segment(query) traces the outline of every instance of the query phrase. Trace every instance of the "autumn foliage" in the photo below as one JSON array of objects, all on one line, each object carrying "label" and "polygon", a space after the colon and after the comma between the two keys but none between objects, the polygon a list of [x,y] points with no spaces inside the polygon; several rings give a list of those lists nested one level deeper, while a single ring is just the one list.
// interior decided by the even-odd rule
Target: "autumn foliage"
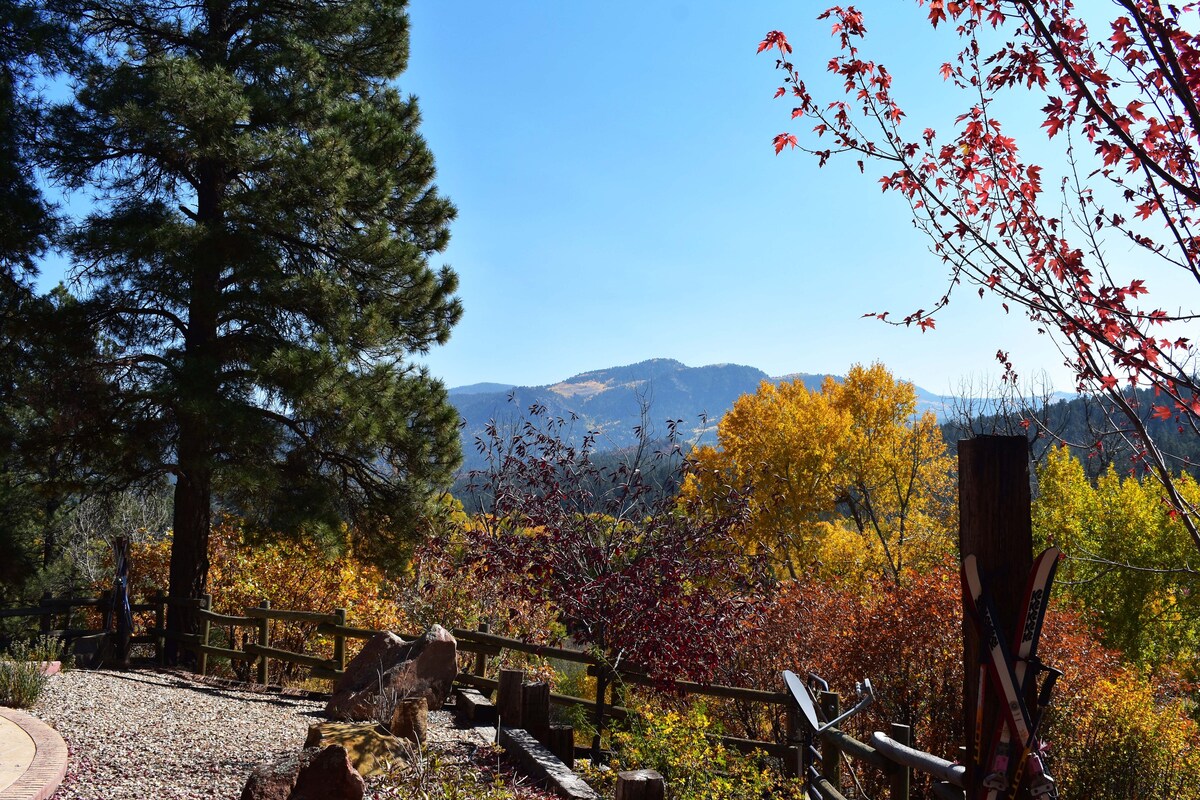
[{"label": "autumn foliage", "polygon": [[548,417],[536,407],[523,427],[506,434],[493,423],[481,445],[490,467],[473,475],[486,506],[475,518],[472,545],[478,554],[478,564],[512,595],[555,608],[570,634],[616,666],[633,663],[659,678],[707,678],[719,662],[737,621],[750,610],[762,587],[754,558],[744,558],[733,533],[743,519],[743,504],[733,495],[719,513],[702,515],[662,493],[643,476],[645,462],[667,457],[675,441],[654,452],[646,440],[626,458],[606,467],[594,459],[595,434],[587,433],[577,443],[569,436],[569,421]]},{"label": "autumn foliage", "polygon": [[[1025,313],[1038,330],[1051,336],[1074,371],[1079,389],[1103,394],[1125,417],[1120,429],[1157,476],[1198,548],[1197,508],[1176,490],[1168,459],[1148,433],[1128,386],[1151,386],[1155,391],[1154,413],[1200,435],[1200,389],[1191,334],[1196,283],[1200,280],[1200,44],[1195,3],[1164,5],[1152,0],[1131,0],[1108,6],[1052,0],[918,0],[932,25],[958,38],[958,52],[946,60],[939,76],[963,103],[950,133],[907,123],[894,73],[864,54],[867,20],[855,7],[833,7],[819,17],[830,21],[839,52],[827,61],[799,65],[786,35],[773,30],[760,42],[759,51],[774,51],[784,78],[775,96],[792,100],[792,119],[812,120],[811,134],[782,133],[775,137],[774,150],[802,149],[824,163],[839,156],[882,165],[882,190],[898,193],[950,274],[949,290],[928,309],[917,309],[896,322],[933,328],[933,315],[950,301],[953,288],[967,281]],[[1042,134],[1062,149],[1051,171],[1025,159],[1001,109],[1012,92],[1023,105],[1039,107]],[[831,100],[818,96],[804,77],[820,64],[832,74],[845,93]],[[1010,380],[1016,378],[1008,352],[996,353]]]},{"label": "autumn foliage", "polygon": [[916,414],[916,392],[910,383],[895,380],[883,365],[853,366],[842,383],[828,377],[820,391],[811,391],[802,382],[763,383],[755,394],[742,396],[719,423],[717,445],[698,448],[692,456],[693,469],[684,484],[682,496],[707,508],[720,509],[732,486],[749,513],[747,524],[738,529],[738,537],[750,551],[766,554],[779,572],[794,578],[814,568],[829,579],[857,581],[865,575],[885,575],[897,581],[908,566],[940,563],[952,547],[954,492],[951,461],[933,413]]}]

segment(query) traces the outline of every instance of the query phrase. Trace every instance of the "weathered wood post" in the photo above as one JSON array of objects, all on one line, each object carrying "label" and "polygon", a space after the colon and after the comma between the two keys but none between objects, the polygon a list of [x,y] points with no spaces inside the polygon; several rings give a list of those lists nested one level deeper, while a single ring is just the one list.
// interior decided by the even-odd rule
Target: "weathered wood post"
[{"label": "weathered wood post", "polygon": [[[822,776],[835,787],[840,787],[840,773],[841,749],[834,737],[830,736],[822,736],[821,741]],[[826,720],[832,720],[840,715],[840,696],[834,692],[820,692],[818,698],[822,713]]]},{"label": "weathered wood post", "polygon": [[40,633],[44,636],[48,634],[52,629],[53,616],[52,611],[52,596],[49,590],[43,592],[38,605],[45,610],[40,618]]},{"label": "weathered wood post", "polygon": [[661,774],[653,769],[619,772],[615,796],[616,800],[665,800],[665,780]]},{"label": "weathered wood post", "polygon": [[[339,632],[334,634],[333,651],[333,659],[337,665],[337,670],[344,671],[346,664],[345,635]],[[347,611],[345,608],[336,608],[333,613],[334,615],[334,624],[340,627],[346,627]]]},{"label": "weathered wood post", "polygon": [[550,688],[548,683],[544,681],[523,683],[521,694],[521,711],[522,727],[526,730],[540,743],[547,744],[549,736]]},{"label": "weathered wood post", "polygon": [[[787,754],[783,759],[783,772],[785,776],[803,778],[804,748],[805,744],[799,728],[799,714],[795,703],[789,702],[786,707],[785,714],[785,743],[788,747]],[[789,688],[785,687],[783,691],[787,692]]]},{"label": "weathered wood post", "polygon": [[[209,639],[211,628],[211,621],[206,615],[202,615],[202,621],[200,627],[199,643],[201,648],[198,652],[198,671],[201,676],[205,676],[207,668],[207,653],[202,649],[209,645]],[[212,598],[211,594],[205,594],[200,599],[199,610],[204,611],[209,611],[211,607]]]},{"label": "weathered wood post", "polygon": [[595,714],[594,718],[595,730],[592,743],[592,764],[599,765],[604,763],[604,757],[602,743],[602,733],[604,725],[605,709],[605,699],[608,682],[608,671],[606,665],[597,664]]},{"label": "weathered wood post", "polygon": [[[265,648],[270,645],[269,625],[270,621],[265,615],[257,620],[258,645]],[[256,666],[256,680],[261,685],[266,685],[268,681],[268,659],[265,653],[260,652]],[[269,610],[271,605],[269,600],[265,599],[260,604],[261,609]]]},{"label": "weathered wood post", "polygon": [[[909,800],[911,777],[911,768],[900,764],[892,763],[889,778],[891,800]],[[912,746],[912,735],[910,726],[892,723],[890,727],[890,738],[897,742],[906,746]]]},{"label": "weathered wood post", "polygon": [[[473,674],[477,676],[484,676],[486,673],[488,658],[487,654],[481,650],[476,653],[473,671]],[[478,631],[482,633],[488,633],[490,629],[489,623],[485,622],[480,622],[478,626]]]},{"label": "weathered wood post", "polygon": [[500,725],[508,727],[522,727],[522,688],[525,677],[524,670],[500,669],[496,700],[496,706]]},{"label": "weathered wood post", "polygon": [[562,724],[551,724],[549,727],[547,748],[569,768],[573,769],[575,748],[574,743],[574,730],[573,726]]},{"label": "weathered wood post", "polygon": [[[1016,626],[1028,573],[1032,567],[1031,498],[1028,441],[1022,436],[981,436],[959,442],[960,557],[975,554],[981,575],[995,602],[1001,634],[1007,636]],[[977,693],[981,676],[981,649],[975,627],[964,611],[962,624],[964,635],[964,672],[963,717],[967,748],[966,769],[966,800],[979,800],[983,795],[980,785],[990,737],[1002,708],[1001,702],[988,687],[985,699],[981,742],[975,742]],[[1017,796],[1028,798],[1027,790]]]},{"label": "weathered wood post", "polygon": [[165,630],[166,594],[162,589],[158,589],[155,593],[153,602],[155,607],[154,612],[154,643],[155,661],[160,665],[165,664]]}]

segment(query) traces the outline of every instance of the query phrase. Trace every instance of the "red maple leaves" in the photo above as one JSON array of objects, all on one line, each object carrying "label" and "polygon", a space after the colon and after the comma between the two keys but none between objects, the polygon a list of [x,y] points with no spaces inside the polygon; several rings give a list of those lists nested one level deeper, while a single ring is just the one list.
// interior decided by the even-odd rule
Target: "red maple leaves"
[{"label": "red maple leaves", "polygon": [[[778,49],[784,80],[777,93],[800,101],[793,116],[814,117],[813,136],[825,143],[823,149],[807,148],[803,139],[787,132],[774,137],[777,154],[787,147],[814,154],[821,165],[837,155],[886,164],[879,186],[902,195],[934,252],[949,267],[951,287],[966,280],[1022,311],[1040,330],[1051,334],[1075,371],[1080,387],[1106,392],[1120,405],[1124,385],[1158,387],[1172,402],[1155,407],[1154,416],[1181,414],[1193,432],[1200,436],[1200,356],[1186,336],[1153,334],[1156,329],[1190,326],[1199,316],[1182,297],[1170,297],[1172,311],[1139,305],[1149,295],[1145,279],[1127,276],[1128,264],[1158,262],[1200,284],[1200,43],[1198,2],[1164,6],[1153,0],[1120,2],[1114,19],[1100,20],[1098,8],[1077,9],[1073,0],[919,0],[932,27],[952,30],[961,42],[960,52],[941,67],[941,77],[970,98],[950,137],[940,137],[930,128],[909,139],[889,70],[861,54],[866,22],[854,7],[833,7],[818,17],[829,21],[840,52],[824,64],[841,81],[845,99],[816,99],[788,57],[793,50],[782,33],[772,30],[758,50]],[[1037,93],[1044,135],[1064,147],[1063,159],[1053,165],[1058,191],[1047,193],[1041,166],[1025,161],[1016,137],[1003,128],[997,98],[1012,90]],[[932,315],[950,300],[949,290],[934,307],[891,322],[933,329]],[[1167,464],[1151,441],[1146,442],[1147,457],[1169,483]],[[984,27],[1003,28],[1003,36],[981,37]]]}]

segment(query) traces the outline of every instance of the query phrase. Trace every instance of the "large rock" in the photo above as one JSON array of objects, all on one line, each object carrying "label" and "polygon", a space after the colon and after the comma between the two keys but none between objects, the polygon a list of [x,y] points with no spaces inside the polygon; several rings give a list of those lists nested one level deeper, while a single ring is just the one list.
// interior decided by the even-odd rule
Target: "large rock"
[{"label": "large rock", "polygon": [[309,762],[316,753],[316,750],[304,750],[290,754],[276,762],[259,764],[252,772],[247,781],[240,796],[240,800],[287,800],[293,789],[300,769]]},{"label": "large rock", "polygon": [[366,788],[364,779],[353,767],[345,749],[339,745],[330,745],[317,753],[300,771],[288,800],[363,800]]},{"label": "large rock", "polygon": [[254,769],[243,789],[240,800],[363,800],[365,793],[365,782],[351,764],[346,750],[339,745],[331,745],[323,749],[309,748],[293,753],[274,763],[262,764]]},{"label": "large rock", "polygon": [[325,722],[310,725],[305,743],[306,748],[323,748],[336,743],[345,749],[355,770],[364,777],[388,771],[397,763],[407,761],[410,753],[409,747],[399,737],[388,734],[385,729],[373,723],[345,723]]},{"label": "large rock", "polygon": [[345,673],[338,681],[326,708],[326,714],[336,719],[363,721],[375,721],[382,711],[390,722],[391,711],[399,700],[426,697],[429,711],[440,709],[458,673],[456,639],[441,626],[435,624],[420,638],[407,642],[391,632],[383,632],[368,642],[360,653],[347,665]]}]

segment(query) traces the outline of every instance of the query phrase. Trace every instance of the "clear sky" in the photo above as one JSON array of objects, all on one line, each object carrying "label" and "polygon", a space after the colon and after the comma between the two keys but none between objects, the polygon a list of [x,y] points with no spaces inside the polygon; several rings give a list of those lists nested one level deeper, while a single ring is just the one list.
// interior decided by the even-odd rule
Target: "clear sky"
[{"label": "clear sky", "polygon": [[[769,373],[844,373],[853,363],[881,360],[897,375],[944,394],[999,374],[996,349],[1010,350],[1023,376],[1049,369],[1056,390],[1074,389],[1059,355],[1020,315],[1005,316],[996,301],[966,289],[929,334],[887,326],[861,315],[889,309],[895,316],[928,306],[945,290],[945,268],[930,255],[899,197],[881,194],[870,166],[863,176],[849,162],[820,169],[800,152],[775,156],[770,140],[790,125],[790,102],[771,99],[780,79],[771,56],[754,53],[767,30],[783,29],[796,47],[796,60],[817,78],[835,49],[827,23],[814,20],[822,5],[801,0],[724,2],[412,0],[412,58],[401,88],[420,98],[424,130],[439,165],[439,186],[460,208],[445,260],[460,274],[465,315],[448,345],[430,354],[427,364],[451,386],[489,380],[536,386],[591,369],[669,356],[693,366],[726,362],[754,365]],[[873,45],[896,77],[912,125],[949,124],[938,67],[955,53],[955,37],[930,32],[917,2],[863,2]]]},{"label": "clear sky", "polygon": [[[790,126],[790,102],[771,98],[782,77],[755,47],[769,29],[783,29],[796,47],[796,62],[817,80],[835,49],[827,23],[814,20],[824,4],[798,0],[651,0],[411,0],[412,58],[400,88],[419,97],[425,135],[437,159],[440,188],[460,209],[444,261],[459,273],[465,313],[449,344],[428,354],[427,366],[450,387],[484,381],[531,385],[551,383],[586,370],[669,356],[693,366],[730,362],[757,366],[770,374],[844,372],[855,362],[883,361],[896,375],[940,394],[980,387],[999,373],[996,349],[1009,350],[1023,377],[1047,370],[1057,390],[1074,389],[1058,353],[1019,315],[1005,316],[996,300],[966,288],[929,334],[885,325],[861,315],[885,310],[901,316],[935,301],[946,289],[946,270],[928,251],[900,198],[878,191],[878,167],[861,176],[850,162],[821,169],[799,152],[774,155],[772,137]],[[946,128],[966,101],[949,102],[937,69],[957,49],[954,36],[931,32],[916,1],[865,0],[871,47],[894,75],[912,126]],[[58,281],[62,269],[49,262],[42,285]]]}]

